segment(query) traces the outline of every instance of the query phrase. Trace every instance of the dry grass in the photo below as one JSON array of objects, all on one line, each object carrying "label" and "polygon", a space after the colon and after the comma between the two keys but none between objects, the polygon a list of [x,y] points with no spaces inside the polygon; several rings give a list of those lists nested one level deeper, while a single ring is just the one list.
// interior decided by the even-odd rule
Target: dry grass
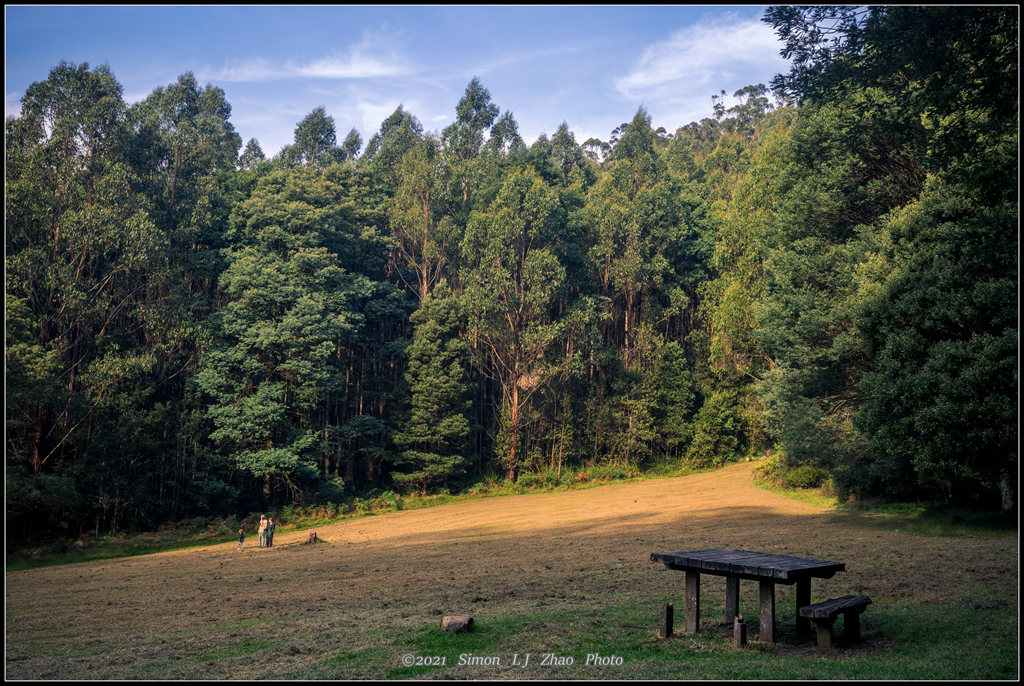
[{"label": "dry grass", "polygon": [[[304,546],[308,532],[278,532],[273,549],[256,549],[253,535],[242,552],[235,543],[122,559],[10,572],[6,576],[6,677],[13,679],[171,679],[378,678],[399,674],[401,656],[446,614],[472,614],[479,625],[519,622],[526,636],[535,617],[572,617],[581,623],[608,624],[607,608],[640,607],[656,631],[658,607],[673,599],[681,614],[683,577],[649,561],[650,552],[707,548],[742,548],[844,561],[848,571],[812,584],[814,600],[847,593],[869,594],[875,602],[864,619],[869,627],[873,608],[967,602],[985,606],[1017,605],[1017,537],[923,537],[874,525],[863,518],[792,500],[751,485],[749,463],[686,477],[611,485],[587,490],[477,500],[343,521],[316,530],[325,543]],[[481,669],[468,674],[438,673],[448,678],[541,678],[559,675]],[[792,621],[793,588],[780,585],[777,596],[780,622]],[[715,576],[704,584],[706,611],[713,612],[725,583]],[[572,652],[574,645],[555,646],[550,625],[535,626],[552,652]],[[756,606],[756,584],[743,584],[741,604],[751,612]],[[783,642],[777,650],[806,654],[807,646]],[[880,638],[864,650],[885,650],[886,639]],[[600,673],[628,678],[629,671]]]}]

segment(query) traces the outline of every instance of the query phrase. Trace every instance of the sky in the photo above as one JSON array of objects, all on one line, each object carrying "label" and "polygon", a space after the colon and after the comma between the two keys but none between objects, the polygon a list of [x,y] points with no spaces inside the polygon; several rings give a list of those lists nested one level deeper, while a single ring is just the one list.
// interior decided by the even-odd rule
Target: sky
[{"label": "sky", "polygon": [[58,62],[108,64],[123,89],[126,102],[133,103],[191,71],[201,85],[220,87],[232,109],[231,122],[244,142],[255,137],[269,158],[293,140],[296,124],[318,106],[335,120],[338,143],[355,127],[365,143],[399,105],[419,119],[426,131],[439,132],[454,120],[456,106],[473,76],[478,78],[502,112],[511,111],[527,144],[567,123],[579,144],[592,137],[608,141],[611,131],[645,106],[655,128],[674,129],[712,115],[712,96],[726,90],[726,106],[736,103],[731,94],[748,84],[769,83],[774,74],[789,70],[772,29],[760,21],[765,6],[28,6],[6,5],[5,10],[5,115],[19,115],[21,99],[28,85],[45,79]]}]

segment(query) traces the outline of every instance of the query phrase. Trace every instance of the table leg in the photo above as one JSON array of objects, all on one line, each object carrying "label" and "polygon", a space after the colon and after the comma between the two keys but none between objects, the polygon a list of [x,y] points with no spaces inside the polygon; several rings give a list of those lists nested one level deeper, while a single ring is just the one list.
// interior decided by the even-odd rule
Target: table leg
[{"label": "table leg", "polygon": [[731,626],[739,610],[739,577],[726,577],[725,606],[726,621]]},{"label": "table leg", "polygon": [[686,598],[685,629],[688,632],[695,633],[699,631],[700,593],[700,573],[686,570],[685,575]]},{"label": "table leg", "polygon": [[760,640],[764,642],[775,642],[775,585],[772,581],[761,580],[759,583],[760,607]]},{"label": "table leg", "polygon": [[805,579],[799,579],[796,583],[796,621],[797,631],[801,633],[809,632],[811,625],[810,619],[805,617],[800,617],[800,608],[811,604],[811,596],[810,589],[811,581],[809,577]]}]

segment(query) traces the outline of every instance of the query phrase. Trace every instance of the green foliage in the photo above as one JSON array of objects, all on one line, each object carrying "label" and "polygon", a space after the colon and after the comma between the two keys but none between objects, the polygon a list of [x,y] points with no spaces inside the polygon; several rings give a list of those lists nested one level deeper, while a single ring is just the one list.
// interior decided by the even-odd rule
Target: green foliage
[{"label": "green foliage", "polygon": [[466,461],[463,455],[470,429],[467,417],[469,384],[466,366],[469,345],[462,336],[464,325],[460,304],[443,281],[410,318],[414,326],[413,340],[407,351],[406,381],[410,391],[410,413],[403,429],[394,435],[395,445],[404,449],[396,460],[397,464],[412,467],[408,473],[392,472],[392,478],[396,483],[416,487],[423,493],[451,482],[462,470]]},{"label": "green foliage", "polygon": [[686,452],[685,459],[690,466],[700,468],[721,465],[737,456],[742,447],[742,435],[735,395],[728,391],[721,391],[713,394],[706,399],[694,418],[693,439]]},{"label": "green foliage", "polygon": [[502,415],[508,431],[507,464],[512,481],[516,473],[521,411],[538,384],[543,373],[541,363],[548,347],[558,333],[558,322],[549,315],[565,278],[565,270],[552,250],[559,223],[565,219],[558,195],[532,171],[519,171],[511,174],[487,212],[475,212],[467,228],[462,247],[465,296],[471,334],[479,351],[477,363],[501,385]]},{"label": "green foliage", "polygon": [[[489,91],[483,87],[478,78],[474,77],[467,86],[465,92],[456,107],[456,121],[444,130],[443,137],[446,145],[464,162],[468,162],[479,154],[484,143],[484,136],[491,128],[499,112],[498,106],[492,103]],[[509,126],[509,118],[503,120],[503,125],[499,132],[503,139],[508,138],[510,144],[514,144],[514,127]],[[504,139],[500,148],[504,146]]]},{"label": "green foliage", "polygon": [[228,301],[218,318],[220,343],[207,354],[195,382],[213,400],[208,413],[217,429],[210,435],[242,469],[256,477],[279,482],[294,491],[317,476],[317,462],[332,431],[323,426],[322,407],[340,388],[344,361],[338,350],[357,335],[365,317],[351,306],[370,285],[366,278],[343,269],[339,253],[351,257],[362,232],[346,203],[347,177],[299,170],[274,172],[263,179],[250,199],[236,207],[229,236],[236,247],[228,252],[228,266],[220,281]]},{"label": "green foliage", "polygon": [[295,130],[295,137],[293,154],[299,163],[311,166],[323,165],[333,160],[331,154],[337,142],[334,118],[327,115],[324,107],[317,107],[298,124]]},{"label": "green foliage", "polygon": [[1018,366],[1016,234],[1018,220],[1015,203],[988,208],[969,202],[963,189],[935,181],[920,201],[890,223],[895,249],[888,278],[865,300],[859,322],[877,366],[863,381],[868,398],[859,419],[889,467],[881,485],[886,492],[905,496],[914,494],[894,477],[908,474],[931,495],[941,495],[953,503],[968,501],[977,494],[997,492],[1001,470],[1016,470],[1017,451],[1014,427],[1017,410]]},{"label": "green foliage", "polygon": [[777,78],[774,105],[761,83],[711,97],[714,116],[665,132],[642,107],[603,141],[578,142],[566,123],[529,145],[475,77],[439,137],[399,106],[365,145],[354,128],[338,146],[334,120],[319,107],[297,124],[294,143],[268,161],[254,139],[241,149],[223,92],[188,73],[129,107],[110,68],[62,63],[26,91],[20,115],[5,121],[6,337],[8,513],[13,537],[108,530],[285,504],[336,510],[358,493],[458,489],[460,474],[500,469],[512,480],[555,485],[586,469],[663,468],[680,460],[710,467],[742,453],[776,452],[780,480],[799,485],[827,481],[840,495],[933,498],[974,506],[1013,506],[1017,470],[1018,13],[1014,7],[806,7],[771,7],[765,14],[794,60],[792,71]]}]

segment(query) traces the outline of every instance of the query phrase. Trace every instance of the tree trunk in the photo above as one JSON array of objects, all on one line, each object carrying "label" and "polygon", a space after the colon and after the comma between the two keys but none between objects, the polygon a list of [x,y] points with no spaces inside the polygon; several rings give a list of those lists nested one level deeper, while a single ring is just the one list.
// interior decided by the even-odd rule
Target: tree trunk
[{"label": "tree trunk", "polygon": [[1015,480],[1010,478],[1010,470],[1004,467],[1000,472],[1001,508],[1002,512],[1006,513],[1014,511],[1016,507],[1016,497]]},{"label": "tree trunk", "polygon": [[510,418],[510,443],[509,466],[508,479],[514,483],[517,477],[517,459],[516,450],[518,441],[519,427],[518,384],[518,379],[513,379],[513,383]]}]

